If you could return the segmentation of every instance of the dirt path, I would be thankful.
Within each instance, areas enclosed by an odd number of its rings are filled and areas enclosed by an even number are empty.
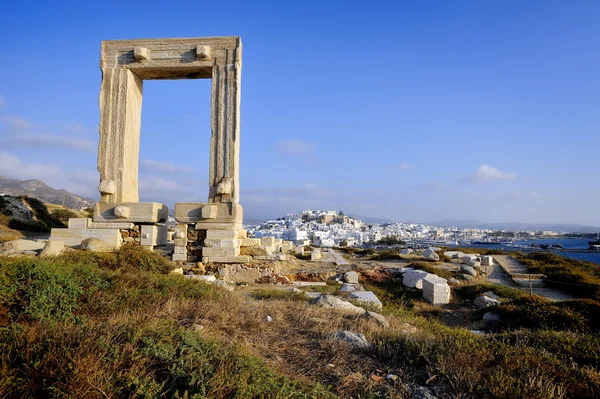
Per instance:
[[[494,269],[490,274],[489,281],[495,283],[519,288],[526,291],[530,291],[530,288],[521,284],[515,284],[515,279],[510,279],[509,274],[525,276],[530,274],[527,266],[519,262],[515,259],[508,255],[494,255]],[[575,299],[574,297],[559,290],[544,287],[543,280],[535,279],[536,284],[532,286],[531,290],[534,294],[542,296],[552,301],[558,301]],[[524,277],[516,280],[525,281]],[[495,278],[491,278],[493,274]]]

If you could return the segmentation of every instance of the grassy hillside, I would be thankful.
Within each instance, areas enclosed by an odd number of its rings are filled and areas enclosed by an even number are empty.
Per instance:
[[[572,302],[556,305],[524,295],[522,291],[506,289],[498,294],[514,300],[499,308],[506,319],[494,333],[481,336],[462,328],[444,326],[412,291],[393,281],[364,283],[381,298],[390,327],[386,329],[367,317],[346,315],[311,305],[303,295],[273,290],[272,286],[252,287],[231,292],[194,280],[165,274],[172,266],[162,258],[141,248],[125,247],[114,253],[96,254],[76,250],[56,258],[0,258],[0,397],[147,398],[338,398],[407,398],[418,387],[435,388],[441,398],[592,398],[600,396],[600,346],[596,302]],[[363,333],[373,346],[368,350],[354,350],[327,337],[340,329]],[[455,291],[455,303],[469,300],[494,286],[473,284]],[[564,317],[578,318],[580,328],[569,329]],[[527,312],[537,315],[539,322],[527,318]],[[471,316],[481,318],[481,311],[473,310]],[[386,379],[387,374],[394,374],[398,379]],[[265,322],[267,314],[274,321]]]

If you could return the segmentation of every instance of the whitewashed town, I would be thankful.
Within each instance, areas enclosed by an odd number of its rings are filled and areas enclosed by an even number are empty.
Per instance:
[[[353,247],[370,246],[380,244],[401,244],[411,247],[426,247],[432,245],[459,245],[483,242],[493,243],[497,240],[500,232],[487,229],[448,227],[440,227],[419,223],[390,223],[382,224],[366,223],[358,219],[346,215],[341,211],[305,210],[295,214],[289,214],[284,217],[273,220],[268,220],[259,224],[245,226],[249,236],[257,238],[271,236],[292,242],[296,245],[312,245],[322,247]],[[553,236],[559,233],[548,231],[538,232],[530,231],[510,235],[514,237]]]

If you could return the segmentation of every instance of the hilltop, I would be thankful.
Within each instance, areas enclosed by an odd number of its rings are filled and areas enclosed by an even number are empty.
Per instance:
[[[17,197],[22,196],[34,197],[46,203],[61,205],[71,209],[81,209],[93,206],[95,200],[79,196],[63,189],[56,189],[39,180],[21,180],[0,176],[0,194],[8,195]]]

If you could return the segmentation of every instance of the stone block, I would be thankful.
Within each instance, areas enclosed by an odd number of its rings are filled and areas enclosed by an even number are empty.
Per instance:
[[[493,257],[488,255],[486,256],[482,256],[481,259],[481,265],[484,266],[493,266]]]
[[[187,254],[187,250],[186,246],[182,246],[176,245],[174,247],[174,254]]]
[[[248,238],[240,240],[240,246],[245,247],[257,247],[261,245],[261,239],[253,238]]]
[[[188,225],[186,224],[177,224],[173,235],[173,240],[175,245],[178,246],[186,246],[187,244]]]
[[[273,254],[267,255],[267,260],[276,261],[285,261],[287,260],[287,256],[284,254],[278,253],[280,254]]]
[[[275,238],[274,243],[274,245],[278,246],[282,244],[283,243],[283,239],[279,238]]]
[[[63,241],[55,240],[48,240],[39,255],[40,257],[51,256],[56,256],[60,255],[65,248],[65,244]]]
[[[227,239],[219,238],[206,238],[204,241],[204,247],[215,248],[239,248],[240,244],[238,239],[233,239],[225,238]]]
[[[195,224],[195,230],[231,230],[236,232],[242,228],[242,223],[216,222],[200,222]]]
[[[204,247],[202,250],[202,257],[234,257],[240,254],[240,247],[232,248],[216,248]]]
[[[434,305],[444,305],[449,303],[451,293],[451,289],[446,280],[434,275],[430,275],[422,280],[423,294],[423,298],[431,304]]]
[[[316,261],[321,259],[322,258],[322,254],[320,249],[318,248],[314,248],[311,252],[311,261]]]
[[[380,310],[382,309],[382,304],[381,302],[372,291],[356,291],[349,294],[349,298],[357,300],[357,301],[374,307],[375,309]]]
[[[168,207],[162,204],[151,202],[131,202],[118,204],[110,203],[96,203],[94,209],[93,222],[107,222],[115,220],[121,222],[148,223],[157,223],[166,221],[168,217]]]
[[[134,227],[134,223],[128,222],[120,222],[116,221],[108,222],[94,222],[90,221],[88,224],[88,229],[113,229],[132,230]]]
[[[185,254],[175,254],[175,252],[172,256],[172,260],[175,261],[187,261],[187,253]]]
[[[252,259],[248,256],[244,256],[241,255],[237,256],[202,256],[202,263],[249,263]]]
[[[163,245],[167,244],[168,226],[141,225],[141,245],[146,246],[156,246]]]
[[[236,239],[237,237],[237,231],[233,230],[207,230],[206,233],[206,239]]]
[[[241,224],[243,220],[243,211],[241,205],[237,203],[210,203],[188,202],[175,203],[175,219],[179,222],[188,223],[203,222],[226,223],[234,223]]]
[[[270,236],[266,236],[261,238],[261,245],[266,246],[274,246],[275,244],[275,237]]]
[[[403,276],[403,284],[408,287],[413,287],[419,289],[423,289],[423,285],[422,280],[430,274],[426,272],[421,270],[414,270],[412,271],[407,271]]]
[[[86,229],[88,228],[88,224],[91,220],[88,218],[70,218],[68,221],[68,228],[71,229]]]
[[[260,247],[241,247],[240,250],[240,254],[243,255],[254,256],[252,257],[265,256],[265,258],[268,254],[266,250]]]
[[[305,246],[301,245],[294,248],[294,251],[296,255],[304,256],[305,252],[304,247]]]
[[[99,229],[95,230],[85,229],[69,229],[53,228],[51,231],[51,235],[50,240],[54,240],[63,241],[67,247],[79,247],[82,241],[89,238],[96,238],[102,240],[112,248],[120,248],[123,241],[120,231],[120,229]]]
[[[247,235],[247,231],[243,229],[239,230],[238,231],[238,239],[244,239],[248,238]]]

